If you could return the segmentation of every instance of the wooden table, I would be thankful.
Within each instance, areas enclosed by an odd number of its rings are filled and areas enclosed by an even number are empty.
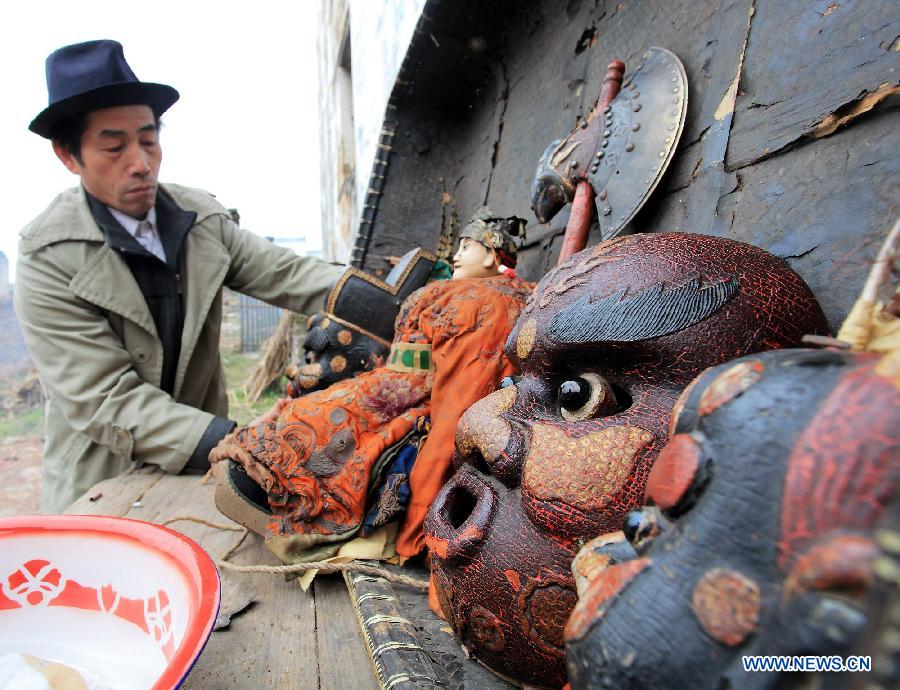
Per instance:
[[[375,672],[358,617],[342,575],[318,575],[309,591],[304,593],[297,583],[272,574],[239,574],[221,570],[224,609],[247,594],[255,601],[249,608],[233,616],[228,627],[214,632],[182,688],[193,689],[355,689],[366,690],[386,687]],[[169,475],[149,466],[99,483],[69,507],[65,513],[120,516],[162,524],[175,517],[190,516],[216,523],[233,523],[218,512],[213,499],[214,483],[195,475]],[[448,625],[429,612],[425,595],[397,585],[396,594],[401,614],[411,622],[430,672],[447,688],[512,688],[464,656]],[[217,529],[184,520],[167,525],[195,540],[216,559],[225,554],[240,540],[242,533]],[[250,534],[229,560],[237,565],[279,564],[257,535]],[[434,687],[436,683],[416,679],[398,681],[402,665],[391,688],[398,689]],[[425,578],[422,568],[410,574]]]
[[[226,629],[214,631],[183,687],[209,690],[227,688],[374,689],[378,687],[343,578],[338,575],[318,576],[306,594],[295,581],[286,581],[284,576],[268,574],[237,574],[221,571],[224,607],[233,590],[245,590],[255,601],[248,609],[234,616]],[[169,475],[153,468],[145,468],[99,483],[68,508],[67,513],[120,516],[159,523],[185,514],[218,523],[230,523],[214,506],[212,481],[202,485],[200,475]],[[242,535],[183,521],[168,525],[196,541],[215,558],[225,554]],[[239,565],[279,563],[265,548],[261,539],[251,534],[229,560]]]

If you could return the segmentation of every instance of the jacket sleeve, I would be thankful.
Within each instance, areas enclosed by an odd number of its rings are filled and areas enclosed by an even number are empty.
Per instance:
[[[180,472],[197,448],[206,431],[220,418],[187,405],[177,403],[164,391],[142,380],[133,368],[131,356],[100,309],[76,296],[70,291],[68,276],[47,254],[47,249],[19,257],[14,295],[16,312],[31,356],[45,391],[70,427],[116,455],[142,463],[156,464],[171,472]]]
[[[231,257],[231,263],[224,282],[229,288],[283,308],[304,314],[314,314],[322,310],[328,292],[345,268],[314,257],[298,255],[288,248],[279,246],[250,232],[241,229],[229,220],[223,219],[222,240]]]

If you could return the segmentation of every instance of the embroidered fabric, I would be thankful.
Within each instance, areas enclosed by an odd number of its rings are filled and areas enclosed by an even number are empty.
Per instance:
[[[242,428],[225,438],[209,457],[214,462],[231,459],[243,465],[250,477],[266,490],[271,510],[269,547],[284,560],[302,560],[325,544],[335,544],[355,535],[363,522],[371,480],[384,456],[415,429],[417,418],[430,416],[434,426],[423,444],[408,479],[409,501],[397,540],[397,552],[405,558],[416,554],[423,546],[422,522],[430,504],[451,472],[454,433],[460,416],[470,405],[496,389],[503,377],[513,372],[501,349],[534,285],[501,275],[488,278],[446,281],[425,286],[406,299],[396,322],[395,342],[430,344],[434,368],[396,371],[383,366],[294,400],[284,408],[275,422]],[[394,487],[399,497],[400,480],[395,478]]]

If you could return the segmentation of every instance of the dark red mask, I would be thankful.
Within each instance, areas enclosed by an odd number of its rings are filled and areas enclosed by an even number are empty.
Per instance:
[[[672,233],[625,236],[579,252],[541,280],[507,341],[506,352],[522,373],[512,384],[473,405],[462,418],[456,434],[459,469],[434,502],[426,523],[436,592],[448,621],[466,646],[495,671],[527,683],[559,687],[564,681],[563,628],[577,598],[569,565],[580,546],[595,536],[620,529],[625,514],[642,505],[645,484],[655,457],[668,438],[670,412],[680,393],[703,369],[749,353],[799,344],[802,335],[828,331],[822,312],[804,281],[778,258],[746,244],[708,236]]]

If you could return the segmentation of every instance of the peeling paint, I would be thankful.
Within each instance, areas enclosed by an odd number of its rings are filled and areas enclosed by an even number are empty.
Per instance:
[[[739,58],[735,77],[726,91],[724,96],[716,110],[714,116],[717,121],[722,121],[728,116],[733,114],[746,51],[750,23],[755,12],[755,6],[751,3],[748,14],[748,31],[743,44]]]
[[[743,61],[743,53],[739,65],[738,72],[726,92],[722,100],[716,110],[714,115],[715,119],[721,121],[727,116],[733,113],[735,105],[738,86],[740,78],[740,67]]]
[[[812,136],[817,139],[830,135],[841,127],[857,118],[861,115],[870,111],[887,98],[896,94],[900,94],[900,86],[884,83],[873,92],[869,93],[851,105],[848,111],[839,115],[837,111],[824,118],[813,130]]]
[[[435,537],[431,535],[426,535],[425,540],[426,545],[430,551],[431,551],[441,558],[447,558],[447,551],[449,544],[448,540]]]

